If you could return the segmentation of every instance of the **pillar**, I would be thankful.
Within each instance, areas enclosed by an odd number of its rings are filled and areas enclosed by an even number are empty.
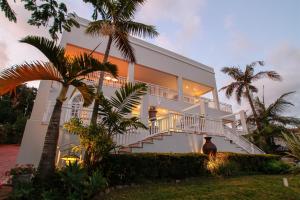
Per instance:
[[[128,66],[127,83],[128,82],[134,82],[134,75],[135,69],[134,71],[135,67],[135,64],[130,62]]]
[[[140,118],[141,122],[142,122],[146,125],[148,125],[148,120],[149,116],[148,118],[149,101],[149,94],[145,94],[147,95],[144,95],[142,101],[140,111]]]
[[[182,76],[178,76],[177,78],[177,82],[178,94],[178,101],[183,101],[183,81]]]
[[[214,104],[215,104],[215,108],[219,110],[220,110],[220,106],[219,102],[218,93],[216,87],[215,87],[212,92]]]
[[[239,113],[242,127],[244,132],[247,134],[248,134],[248,129],[246,121],[246,115],[244,110],[241,110]]]

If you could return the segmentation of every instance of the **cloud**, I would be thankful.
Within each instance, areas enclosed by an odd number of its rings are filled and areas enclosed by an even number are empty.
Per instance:
[[[300,58],[300,48],[288,43],[282,43],[278,45],[271,51],[269,53],[266,60],[266,64],[269,66],[270,70],[274,70],[280,74],[283,79],[281,82],[277,82],[266,80],[258,82],[258,87],[262,88],[263,84],[265,88],[265,99],[267,104],[274,102],[278,97],[284,93],[293,91],[297,92],[288,98],[291,102],[295,104],[295,106],[288,110],[287,110],[286,114],[292,115],[300,117],[300,80],[299,76]],[[262,95],[262,91],[260,91],[259,95]]]
[[[228,43],[227,42],[228,49],[232,51],[232,55],[236,58],[247,58],[248,54],[251,53],[255,52],[256,48],[254,44],[245,33],[241,32],[238,27],[237,28],[235,22],[235,18],[233,15],[229,14],[225,16],[224,21],[224,29],[228,32],[229,36]]]
[[[176,0],[178,1],[170,0],[150,0],[140,9],[136,16],[136,20],[148,24],[163,24],[165,30],[160,30],[159,25],[158,27],[160,34],[153,42],[165,48],[170,48],[170,44],[176,42],[176,45],[172,46],[171,50],[177,51],[181,53],[185,53],[189,48],[188,48],[197,36],[198,39],[201,34],[201,18],[200,14],[202,9],[205,5],[206,1],[202,0],[189,0],[188,2],[185,0]],[[172,32],[172,37],[166,37],[168,32]],[[170,28],[172,25],[173,29]]]

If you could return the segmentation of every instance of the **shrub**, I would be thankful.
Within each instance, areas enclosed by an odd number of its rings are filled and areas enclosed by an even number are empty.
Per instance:
[[[225,154],[218,154],[216,157],[212,156],[210,156],[207,162],[206,166],[208,170],[212,175],[217,176],[229,176],[238,175],[240,172],[240,168],[239,163],[238,163],[235,161],[231,161],[229,160],[227,155]]]
[[[146,180],[150,180],[150,181],[162,179],[180,179],[190,177],[196,177],[207,173],[205,168],[204,163],[207,158],[207,156],[199,154],[165,154],[147,153],[145,154],[123,154],[111,155],[103,159],[99,166],[105,176],[111,185],[122,184],[126,184],[134,182],[138,182]]]
[[[289,172],[289,171],[291,168],[291,166],[287,164],[282,161],[278,160],[272,160],[267,162],[266,162],[264,166],[263,167],[263,172],[267,174],[278,174],[285,173]]]
[[[171,153],[167,154],[151,153],[138,153],[134,154],[112,154],[103,159],[97,166],[102,172],[104,174],[110,185],[114,185],[135,183],[145,181],[154,181],[164,179],[164,180],[181,179],[192,177],[207,176],[213,175],[220,176],[245,175],[249,174],[270,173],[278,173],[284,171],[284,167],[280,163],[281,170],[270,167],[269,165],[276,165],[271,163],[279,160],[280,156],[268,155],[255,155],[247,154],[225,153],[218,153],[216,160],[209,160],[207,156],[202,154],[194,154],[190,153],[186,154],[179,154]]]
[[[79,199],[83,200],[87,199],[91,199],[106,187],[106,181],[102,175],[99,171],[94,171],[89,175],[86,169],[81,166],[75,162],[70,164],[61,170],[56,172],[53,176],[45,181],[41,181],[37,179],[33,179],[33,181],[28,183],[20,182],[15,186],[13,191],[11,195],[11,199],[20,199],[24,200],[39,199],[47,200],[74,199]]]

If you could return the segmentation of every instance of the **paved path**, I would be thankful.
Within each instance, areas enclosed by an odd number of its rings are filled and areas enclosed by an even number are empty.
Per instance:
[[[17,145],[0,145],[0,184],[7,178],[5,175],[6,172],[15,166],[16,162],[17,154],[18,156],[19,146]]]

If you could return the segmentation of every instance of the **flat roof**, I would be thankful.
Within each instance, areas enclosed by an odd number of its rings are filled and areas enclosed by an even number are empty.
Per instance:
[[[214,69],[213,68],[196,61],[186,57],[174,52],[163,48],[145,41],[141,39],[131,36],[129,36],[129,39],[131,43],[148,49],[159,53],[188,64],[201,69],[207,71],[211,73],[214,73]],[[80,17],[76,15],[76,19],[78,23],[82,26],[87,27],[88,25],[91,21],[88,20],[84,18]]]

